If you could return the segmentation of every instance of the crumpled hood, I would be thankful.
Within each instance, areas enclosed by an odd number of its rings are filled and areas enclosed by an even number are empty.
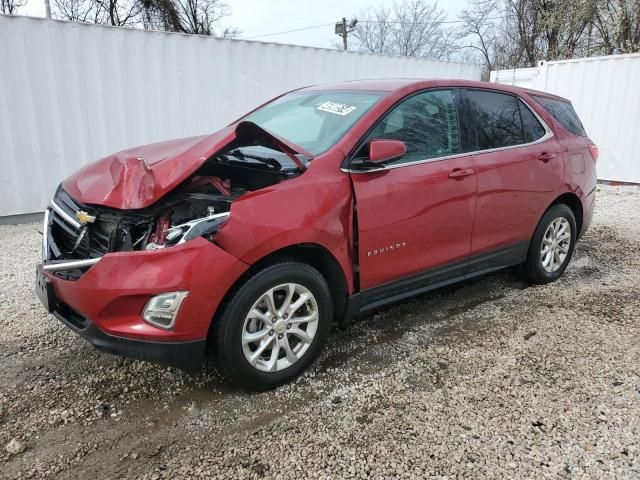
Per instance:
[[[63,189],[76,200],[82,203],[100,205],[120,209],[138,209],[148,207],[169,192],[195,172],[209,157],[235,139],[235,125],[225,128],[213,134],[169,141],[132,148],[106,157],[82,168],[63,182]]]
[[[63,189],[76,200],[82,203],[105,206],[123,210],[144,208],[150,206],[194,173],[208,158],[234,141],[247,145],[253,144],[272,145],[282,150],[303,171],[307,168],[294,154],[311,155],[304,149],[249,121],[242,121],[210,135],[186,138],[137,147],[116,153],[84,167],[63,182]]]

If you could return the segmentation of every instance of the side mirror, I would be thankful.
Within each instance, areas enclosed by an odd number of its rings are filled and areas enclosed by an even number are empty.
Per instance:
[[[392,160],[403,156],[406,152],[406,147],[404,142],[398,140],[384,139],[372,139],[369,144],[369,162],[377,163]]]

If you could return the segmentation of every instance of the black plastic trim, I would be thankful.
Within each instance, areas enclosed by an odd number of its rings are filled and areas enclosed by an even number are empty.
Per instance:
[[[520,264],[525,261],[529,246],[529,241],[523,241],[516,244],[498,249],[447,265],[427,270],[418,274],[364,290],[353,295],[349,299],[347,310],[347,317],[362,313],[429,291],[468,279]]]
[[[53,313],[56,318],[81,337],[98,349],[104,352],[120,356],[174,366],[184,370],[195,370],[201,367],[205,357],[206,339],[190,341],[174,342],[167,342],[132,339],[110,335],[102,331],[89,319],[74,311],[71,307],[65,306],[61,308],[60,302]]]

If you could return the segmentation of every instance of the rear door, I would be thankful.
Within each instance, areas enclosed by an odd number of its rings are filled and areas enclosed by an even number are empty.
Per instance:
[[[509,93],[477,89],[465,89],[463,102],[465,118],[471,122],[470,128],[475,131],[474,161],[478,185],[478,195],[472,239],[471,255],[476,256],[495,251],[502,251],[507,255],[513,255],[512,260],[505,263],[516,263],[520,256],[525,255],[528,243],[540,218],[563,181],[563,166],[561,146],[551,131],[535,113],[518,97]]]
[[[403,141],[408,149],[404,156],[388,164],[381,170],[373,172],[350,171],[355,193],[359,240],[360,286],[364,289],[377,286],[437,267],[463,261],[469,256],[476,194],[476,179],[473,173],[473,161],[471,156],[461,156],[460,127],[456,105],[457,89],[425,90],[408,97],[391,109],[367,136],[361,150],[356,156],[366,156],[368,142],[372,139],[393,139]]]

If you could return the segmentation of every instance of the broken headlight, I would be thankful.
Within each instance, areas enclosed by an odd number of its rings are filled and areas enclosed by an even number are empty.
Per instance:
[[[146,249],[150,250],[158,248],[163,248],[169,246],[181,244],[200,236],[211,237],[216,234],[221,225],[226,222],[231,212],[223,212],[225,213],[214,214],[201,218],[195,219],[185,223],[171,227],[166,232],[163,243],[160,244],[151,242],[147,244]]]

